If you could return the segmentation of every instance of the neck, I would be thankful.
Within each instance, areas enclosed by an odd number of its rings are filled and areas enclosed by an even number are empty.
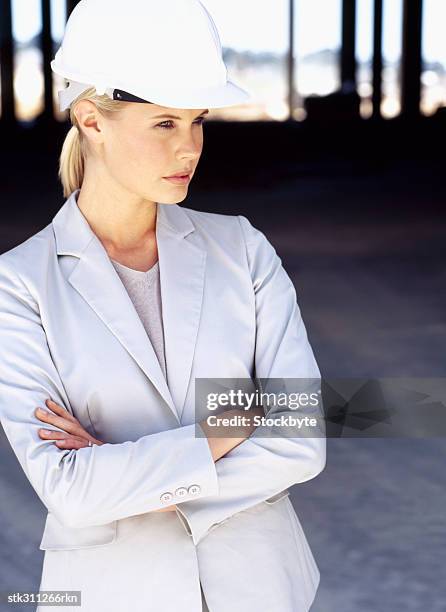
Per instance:
[[[156,231],[157,203],[142,198],[123,189],[118,185],[100,186],[96,183],[84,182],[77,198],[77,205],[88,222],[92,230],[102,242],[107,250],[116,253],[127,252],[144,248],[147,243],[155,239]]]

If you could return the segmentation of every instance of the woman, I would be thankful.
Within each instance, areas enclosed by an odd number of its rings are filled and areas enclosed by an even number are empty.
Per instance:
[[[203,150],[203,118],[210,107],[226,106],[246,100],[245,92],[227,80],[217,30],[208,12],[198,0],[81,0],[69,18],[63,44],[51,66],[71,82],[60,95],[61,109],[69,108],[72,127],[63,146],[59,172],[66,202],[46,228],[0,257],[0,417],[7,436],[23,470],[49,512],[40,548],[45,552],[40,590],[80,591],[83,612],[122,611],[304,612],[310,609],[320,576],[301,526],[288,497],[288,486],[314,478],[325,467],[325,438],[317,431],[293,437],[274,435],[268,425],[256,425],[253,417],[265,415],[262,406],[250,409],[250,417],[231,429],[210,424],[199,384],[203,379],[212,391],[232,388],[228,380],[319,379],[319,373],[298,307],[294,287],[268,239],[243,216],[229,216],[180,207]],[[246,417],[246,410],[238,407],[225,411],[225,417]],[[188,179],[168,178],[188,174]]]

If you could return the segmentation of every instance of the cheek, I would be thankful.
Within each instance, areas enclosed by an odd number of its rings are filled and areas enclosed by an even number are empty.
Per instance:
[[[133,177],[137,180],[143,177],[147,178],[150,177],[156,178],[163,175],[168,158],[166,146],[157,139],[149,137],[143,134],[126,134],[116,136],[108,152],[111,169],[115,175],[129,178]]]

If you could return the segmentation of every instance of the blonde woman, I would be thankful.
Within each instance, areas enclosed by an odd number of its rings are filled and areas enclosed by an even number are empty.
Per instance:
[[[317,476],[325,466],[325,438],[320,435],[288,437],[267,435],[270,429],[254,419],[266,415],[262,406],[247,410],[226,403],[225,416],[238,420],[235,429],[210,424],[208,405],[197,400],[196,381],[219,379],[213,389],[225,389],[222,380],[319,379],[319,373],[296,300],[296,292],[271,243],[244,216],[199,212],[179,205],[185,198],[203,149],[203,121],[210,108],[245,102],[246,93],[227,79],[217,31],[209,13],[198,0],[81,0],[70,17],[61,48],[51,66],[70,83],[60,94],[61,110],[68,109],[72,126],[62,147],[59,173],[66,201],[48,226],[0,257],[0,414],[5,433],[25,473],[48,512],[40,548],[45,551],[38,610],[46,610],[44,591],[62,591],[68,610],[80,609],[66,591],[78,591],[83,612],[228,612],[306,612],[312,605],[319,581],[319,571],[288,496],[290,486]]]

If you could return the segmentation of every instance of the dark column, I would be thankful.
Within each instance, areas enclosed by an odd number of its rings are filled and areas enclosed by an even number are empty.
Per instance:
[[[401,69],[401,115],[415,117],[420,114],[420,103],[421,87],[420,83],[422,62],[421,53],[422,15],[423,4],[422,0],[403,0],[404,11],[403,16],[402,64]]]
[[[381,117],[382,85],[382,70],[383,66],[382,55],[383,12],[383,0],[375,0],[374,5],[374,17],[373,40],[373,92],[372,96],[373,112],[373,117],[377,118]]]
[[[70,15],[74,7],[78,4],[79,0],[66,0],[66,4],[67,8],[66,12],[67,16],[67,20]]]
[[[41,117],[50,120],[54,119],[53,104],[53,94],[52,89],[53,85],[52,72],[50,63],[53,58],[53,50],[51,26],[50,0],[41,0],[42,27],[41,38],[41,45],[43,66],[44,82],[44,109]]]
[[[343,0],[342,7],[342,38],[341,61],[341,88],[350,91],[356,89],[356,62],[355,51],[356,9],[356,0]],[[321,14],[321,19],[324,17]]]
[[[12,31],[12,21],[11,0],[0,0],[0,48],[1,70],[1,91],[2,113],[2,124],[11,123],[15,122],[13,79],[14,51],[14,45]]]
[[[307,120],[328,121],[356,121],[360,116],[360,99],[357,89],[355,45],[356,23],[356,0],[342,0],[342,44],[340,62],[340,68],[341,86],[339,90],[326,96],[309,96],[305,101],[305,108],[307,112]],[[321,19],[325,16],[321,15]]]
[[[289,120],[293,119],[292,113],[294,109],[294,90],[295,86],[294,77],[294,72],[295,68],[294,61],[294,0],[289,0],[289,38],[288,61],[288,89],[289,111]]]

